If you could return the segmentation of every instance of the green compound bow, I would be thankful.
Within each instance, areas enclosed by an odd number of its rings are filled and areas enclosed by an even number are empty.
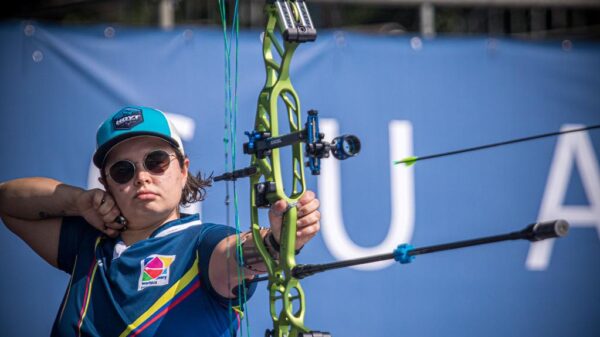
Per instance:
[[[268,18],[263,36],[263,55],[266,71],[266,82],[259,95],[254,130],[246,133],[250,140],[244,144],[244,153],[252,155],[251,166],[215,177],[214,181],[231,180],[249,176],[251,185],[251,228],[255,244],[266,265],[269,283],[270,311],[274,330],[267,330],[266,336],[283,337],[306,337],[329,336],[329,334],[311,330],[304,325],[305,299],[302,287],[292,271],[296,265],[295,256],[297,211],[295,206],[306,190],[303,152],[308,158],[306,164],[314,175],[320,174],[320,159],[328,157],[330,153],[341,160],[354,156],[360,151],[360,142],[357,137],[350,135],[339,136],[330,142],[323,141],[324,135],[319,132],[318,112],[310,110],[307,121],[303,129],[300,101],[290,79],[290,64],[296,49],[301,43],[315,41],[317,34],[305,2],[301,0],[270,0],[264,8]],[[260,235],[259,208],[266,208],[279,199],[287,201],[288,208],[284,215],[280,241],[279,259],[273,258],[269,253]],[[291,146],[291,191],[286,194],[282,171],[280,148]],[[279,106],[284,107],[290,130],[288,134],[281,135],[279,124]],[[306,143],[304,151],[301,143]]]
[[[299,98],[291,83],[289,71],[292,57],[300,43],[314,41],[317,35],[304,0],[269,0],[265,8],[268,18],[263,38],[263,54],[266,70],[266,83],[259,95],[254,131],[246,132],[250,140],[244,144],[244,153],[252,155],[251,166],[230,172],[214,178],[215,181],[251,177],[251,228],[255,244],[266,265],[268,276],[255,278],[252,282],[269,280],[270,312],[273,323],[273,330],[266,330],[266,337],[327,337],[329,333],[309,330],[304,324],[305,298],[299,280],[319,272],[373,262],[393,259],[401,263],[409,263],[418,255],[509,240],[522,240],[535,241],[566,236],[570,225],[564,220],[554,220],[532,224],[522,230],[505,234],[418,248],[403,243],[391,253],[323,264],[296,265],[295,257],[297,211],[295,206],[306,190],[302,143],[306,143],[304,151],[308,160],[306,164],[314,175],[320,174],[320,159],[328,157],[330,153],[341,160],[354,156],[360,151],[360,142],[357,137],[350,135],[339,136],[330,142],[323,141],[324,135],[319,132],[318,112],[310,110],[305,127],[301,128],[301,111]],[[273,258],[267,250],[260,234],[259,208],[266,208],[281,198],[289,204],[284,216],[280,241],[279,260]],[[600,128],[599,124],[583,128],[543,134],[422,157],[409,157],[394,163],[412,165],[418,161],[480,150],[569,133]],[[292,146],[292,189],[288,195],[285,190],[282,176],[280,148]],[[281,135],[279,128],[279,106],[287,112],[290,133]],[[231,51],[231,47],[226,47],[227,57]],[[230,101],[233,96],[229,90],[228,95]]]

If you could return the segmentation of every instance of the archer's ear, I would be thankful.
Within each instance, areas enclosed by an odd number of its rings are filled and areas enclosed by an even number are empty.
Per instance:
[[[107,189],[108,188],[105,180],[101,177],[98,178],[99,183],[103,186],[106,191]]]
[[[186,156],[183,163],[182,172],[183,172],[187,173],[189,169],[190,163],[190,161],[188,157]]]
[[[190,161],[189,158],[186,157],[184,160],[182,170],[183,177],[182,181],[183,185],[181,188],[183,189],[187,183],[188,177],[190,173],[189,172]]]

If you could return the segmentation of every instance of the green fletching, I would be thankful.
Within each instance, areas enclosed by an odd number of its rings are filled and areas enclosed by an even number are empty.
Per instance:
[[[415,156],[410,156],[398,161],[395,161],[394,164],[404,164],[408,167],[409,167],[413,165],[418,161],[419,157]]]

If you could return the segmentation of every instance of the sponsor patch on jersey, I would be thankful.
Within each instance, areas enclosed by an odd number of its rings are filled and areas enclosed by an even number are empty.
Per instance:
[[[128,130],[143,122],[143,114],[141,109],[132,108],[128,107],[121,110],[112,118],[113,128],[116,130]]]
[[[175,259],[176,255],[168,255],[170,256],[153,254],[140,261],[141,265],[141,273],[138,285],[138,290],[142,290],[148,287],[168,285],[169,281],[170,267]]]

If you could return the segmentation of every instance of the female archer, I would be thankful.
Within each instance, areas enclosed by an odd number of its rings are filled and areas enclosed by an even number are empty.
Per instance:
[[[145,107],[126,107],[109,117],[97,131],[97,147],[93,159],[101,174],[100,181],[105,188],[86,190],[46,178],[22,178],[0,184],[0,215],[5,225],[50,264],[70,274],[71,278],[52,330],[53,336],[230,336],[238,321],[229,312],[230,303],[238,303],[237,298],[250,298],[254,287],[240,288],[239,284],[265,270],[250,233],[241,233],[243,264],[236,257],[236,232],[231,227],[201,222],[198,215],[180,213],[179,206],[203,200],[209,181],[189,173],[190,162],[186,155],[181,141],[172,125],[161,111]],[[319,232],[319,201],[310,190],[298,201],[298,225],[296,249],[300,248]],[[283,216],[289,205],[280,199],[272,205],[269,212],[270,228],[260,231],[270,255],[277,256]]]

